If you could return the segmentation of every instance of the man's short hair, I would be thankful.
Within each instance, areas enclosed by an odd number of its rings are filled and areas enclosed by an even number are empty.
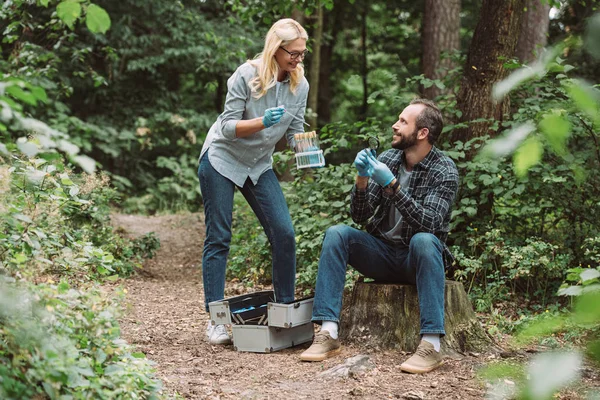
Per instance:
[[[429,132],[428,137],[429,144],[434,144],[441,133],[443,126],[443,117],[441,112],[435,103],[431,100],[419,98],[415,98],[410,103],[411,105],[416,104],[423,104],[425,107],[417,117],[416,120],[417,129],[428,128]]]

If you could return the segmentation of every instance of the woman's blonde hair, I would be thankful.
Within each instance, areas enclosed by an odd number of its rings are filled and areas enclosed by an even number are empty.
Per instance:
[[[257,99],[265,95],[268,90],[276,84],[279,70],[279,66],[274,56],[276,51],[281,47],[285,46],[298,39],[308,40],[308,35],[305,29],[295,20],[289,18],[276,21],[266,35],[263,51],[256,56],[253,60],[247,60],[250,64],[256,67],[258,74],[250,83],[250,89],[255,93],[254,96]],[[290,73],[290,89],[294,94],[304,75],[304,67],[300,62],[295,69]]]

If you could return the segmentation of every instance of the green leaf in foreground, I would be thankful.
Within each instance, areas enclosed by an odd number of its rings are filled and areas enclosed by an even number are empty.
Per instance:
[[[111,21],[109,16],[107,12],[102,8],[94,4],[90,4],[87,9],[86,14],[86,25],[89,30],[95,33],[105,33],[109,29],[111,25]]]
[[[566,141],[569,136],[571,129],[571,123],[563,116],[555,114],[547,114],[539,124],[539,129],[543,132],[554,152],[558,154],[565,154],[565,149]]]
[[[81,5],[73,1],[64,1],[57,5],[57,12],[58,16],[69,28],[73,29],[75,21],[80,17],[81,13]]]
[[[518,148],[513,157],[513,162],[516,175],[522,178],[527,175],[527,171],[533,166],[537,164],[541,159],[543,152],[543,148],[538,138],[530,137]]]

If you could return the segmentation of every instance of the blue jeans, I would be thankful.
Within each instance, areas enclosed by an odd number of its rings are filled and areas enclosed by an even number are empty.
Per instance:
[[[312,320],[318,323],[325,321],[339,321],[346,273],[346,268],[348,264],[367,277],[381,283],[398,283],[413,284],[417,286],[420,314],[420,334],[427,333],[445,335],[444,324],[444,305],[445,273],[443,261],[443,243],[431,233],[418,233],[413,236],[408,248],[403,248],[380,239],[364,231],[358,230],[345,225],[338,225],[329,228],[325,234],[319,264]]]
[[[296,264],[295,251],[295,236],[289,211],[278,180],[272,170],[267,170],[261,176],[255,186],[249,178],[242,188],[238,188],[252,208],[263,228],[271,245],[272,253],[272,275],[276,302],[294,301]],[[230,247],[234,191],[236,187],[234,183],[217,172],[210,163],[206,152],[200,162],[198,173],[203,201],[205,217],[206,234],[202,259],[203,281],[205,296],[205,307],[208,312],[208,303],[223,299],[226,274],[226,263]]]

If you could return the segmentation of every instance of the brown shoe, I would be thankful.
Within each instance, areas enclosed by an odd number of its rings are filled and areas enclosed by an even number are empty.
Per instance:
[[[340,353],[341,349],[339,339],[333,339],[330,335],[328,331],[320,331],[315,336],[312,345],[300,355],[300,359],[304,361],[322,361]]]
[[[435,351],[433,344],[430,343],[422,339],[414,355],[412,356],[402,364],[401,363],[400,369],[405,372],[417,374],[430,372],[443,364],[442,358],[439,352]]]

